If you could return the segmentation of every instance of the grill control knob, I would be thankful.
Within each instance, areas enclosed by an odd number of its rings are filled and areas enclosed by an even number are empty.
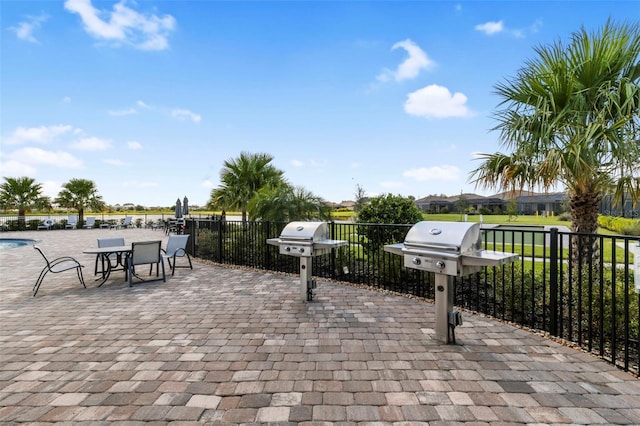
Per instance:
[[[301,247],[301,248],[298,249],[299,253],[304,253],[305,249]]]
[[[284,248],[285,251],[290,252],[291,250],[291,248],[287,246],[287,247]]]
[[[446,266],[444,261],[440,260],[436,262],[436,266],[441,269],[444,269],[445,267]]]
[[[416,265],[420,265],[421,263],[421,259],[417,257],[415,257],[412,259],[412,263]]]

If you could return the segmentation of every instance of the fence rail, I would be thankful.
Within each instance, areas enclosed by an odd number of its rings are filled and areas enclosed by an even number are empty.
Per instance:
[[[0,231],[36,230],[45,220],[52,220],[53,222],[51,229],[64,229],[70,216],[79,216],[76,214],[50,214],[46,215],[29,215],[22,217],[16,215],[10,216],[0,216]],[[170,220],[174,218],[174,214],[127,214],[126,212],[116,213],[106,213],[84,212],[84,221],[88,217],[95,217],[96,221],[94,226],[98,228],[104,223],[116,224],[121,222],[124,218],[128,216],[132,217],[132,222],[133,226],[141,228],[150,226],[154,222]],[[207,219],[211,217],[208,215],[189,215],[193,220]]]
[[[640,237],[581,234],[550,229],[523,229],[482,228],[485,249],[518,253],[521,257],[518,262],[500,267],[486,267],[481,272],[455,279],[455,305],[537,330],[576,344],[627,371],[640,375],[640,297],[635,286],[640,286],[640,276],[634,255],[640,257]],[[434,273],[404,268],[401,257],[384,251],[384,244],[401,242],[412,225],[386,225],[330,222],[331,238],[349,241],[349,245],[331,250],[333,254],[312,258],[314,275],[325,278],[434,299]],[[195,256],[221,263],[289,273],[298,273],[298,258],[280,255],[277,247],[266,244],[266,239],[277,237],[286,223],[227,221],[194,219],[187,221],[186,233],[191,234],[189,250]]]

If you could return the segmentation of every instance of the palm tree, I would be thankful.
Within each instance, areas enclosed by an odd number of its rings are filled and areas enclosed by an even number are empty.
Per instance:
[[[512,154],[481,154],[482,164],[470,173],[477,185],[505,190],[517,190],[540,187],[546,190],[559,183],[565,186],[569,197],[573,231],[592,234],[597,232],[597,219],[601,197],[614,186],[615,199],[620,200],[626,192],[638,203],[640,196],[640,145],[637,137],[640,123],[640,28],[638,24],[615,25],[609,21],[598,32],[588,33],[584,28],[573,34],[567,47],[560,42],[536,48],[537,58],[528,61],[515,77],[496,84],[496,92],[502,99],[500,105],[505,107],[495,114],[499,124],[492,130],[498,130],[504,147],[511,150]],[[580,248],[579,254],[583,259],[594,252],[587,239],[573,239],[575,249]]]
[[[283,172],[270,164],[273,159],[271,155],[264,153],[253,154],[242,151],[239,158],[226,160],[220,174],[222,184],[212,191],[209,203],[210,208],[241,211],[243,223],[247,221],[247,207],[249,202],[262,187],[271,184],[276,185],[282,182]]]
[[[4,177],[5,182],[0,187],[0,205],[3,210],[10,209],[18,209],[18,225],[21,230],[24,226],[25,214],[32,209],[37,208],[50,208],[51,204],[49,198],[41,195],[42,189],[42,185],[35,182],[35,179],[28,177],[20,177],[16,178],[8,177]]]
[[[315,195],[310,191],[301,186],[294,187],[286,183],[277,185],[268,185],[260,189],[257,193],[248,203],[248,211],[252,219],[259,220],[266,220],[279,222],[283,222],[311,220],[329,220],[331,209],[321,197]]]
[[[76,209],[78,212],[79,223],[83,223],[84,209],[88,208],[95,211],[101,211],[104,207],[104,203],[101,196],[97,194],[97,189],[93,181],[85,179],[72,179],[62,185],[63,189],[59,192],[58,196],[54,201],[62,207]]]

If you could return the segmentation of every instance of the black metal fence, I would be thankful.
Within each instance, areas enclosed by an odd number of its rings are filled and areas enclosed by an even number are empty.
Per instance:
[[[22,217],[15,215],[10,215],[0,216],[0,231],[10,231],[37,230],[39,225],[42,225],[45,220],[51,220],[52,222],[50,229],[65,229],[67,222],[71,216],[78,217],[77,213],[72,214],[58,214],[30,215]],[[85,212],[84,217],[85,222],[88,217],[95,217],[95,221],[94,228],[100,228],[103,224],[114,225],[119,223],[126,217],[132,217],[132,226],[139,228],[150,227],[153,223],[163,222],[174,218],[174,214],[137,214],[133,213],[129,214],[125,212],[117,213],[105,213]],[[210,218],[210,216],[204,215],[191,215],[190,217],[195,219]],[[77,224],[80,228],[83,223]]]
[[[640,374],[640,296],[634,286],[640,286],[640,237],[579,234],[552,229],[519,227],[482,229],[486,249],[521,254],[517,262],[500,267],[486,267],[479,273],[455,279],[455,305],[546,333],[573,343],[634,374]],[[383,245],[402,241],[412,225],[386,225],[330,222],[331,238],[348,241],[348,246],[332,249],[332,254],[313,258],[313,273],[318,277],[363,285],[433,299],[434,295],[434,273],[404,268],[402,257],[383,251]],[[191,235],[189,249],[195,256],[216,262],[289,273],[298,273],[299,258],[279,254],[278,247],[266,244],[266,239],[277,237],[286,223],[207,220],[189,220],[185,231]]]

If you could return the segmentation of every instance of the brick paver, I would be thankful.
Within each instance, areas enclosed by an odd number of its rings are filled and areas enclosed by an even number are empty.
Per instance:
[[[30,246],[0,251],[0,424],[64,423],[193,424],[285,423],[378,424],[640,424],[640,380],[593,356],[491,319],[466,313],[464,325],[456,330],[457,345],[443,345],[434,340],[434,307],[431,303],[335,283],[319,282],[315,301],[309,303],[298,300],[298,277],[195,262],[193,270],[180,269],[164,283],[157,282],[128,287],[120,270],[100,289],[93,280],[94,256],[81,253],[84,248],[95,246],[97,237],[123,235],[127,242],[167,238],[159,231],[130,229],[126,230],[77,230],[4,233],[0,237],[39,238],[39,244],[50,257],[69,255],[82,261],[88,289],[83,289],[72,272],[47,276],[36,298],[30,291],[44,262]]]

